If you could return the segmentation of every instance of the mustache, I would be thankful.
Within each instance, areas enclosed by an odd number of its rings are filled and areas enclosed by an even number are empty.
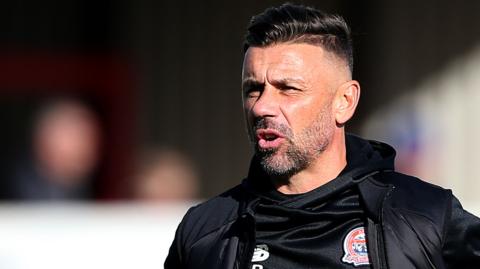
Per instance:
[[[258,118],[253,121],[252,129],[253,133],[254,133],[259,129],[272,129],[276,131],[277,131],[283,135],[288,138],[292,138],[292,132],[290,128],[283,124],[278,123],[273,121],[273,120],[265,118]]]

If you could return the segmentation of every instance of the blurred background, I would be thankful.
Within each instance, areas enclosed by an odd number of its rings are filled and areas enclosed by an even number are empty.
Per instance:
[[[0,268],[156,268],[161,267],[176,226],[188,207],[239,183],[246,175],[251,154],[243,122],[240,88],[243,36],[250,17],[281,1],[210,1],[4,0],[0,5],[0,145],[3,151],[0,159]],[[362,96],[359,107],[347,130],[365,137],[387,142],[395,146],[398,152],[397,169],[453,190],[469,211],[480,214],[479,181],[480,172],[476,168],[479,162],[480,108],[480,27],[477,20],[480,1],[350,1],[326,0],[322,1],[296,1],[344,16],[352,28],[355,47],[355,78],[362,84]]]

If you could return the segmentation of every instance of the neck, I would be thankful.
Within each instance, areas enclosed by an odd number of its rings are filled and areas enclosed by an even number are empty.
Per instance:
[[[272,182],[278,191],[285,194],[299,194],[308,192],[323,185],[337,177],[345,167],[347,163],[346,158],[346,153],[345,136],[343,132],[339,132],[334,135],[332,140],[328,147],[305,169],[299,172],[285,180],[281,180],[272,178]]]

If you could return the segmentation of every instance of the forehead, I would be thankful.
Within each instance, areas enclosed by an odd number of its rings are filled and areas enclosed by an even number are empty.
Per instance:
[[[319,69],[323,69],[332,64],[332,57],[322,47],[308,44],[298,44],[281,44],[264,47],[250,47],[245,54],[243,69],[243,77],[271,76],[288,74],[292,75],[296,74],[307,75]]]

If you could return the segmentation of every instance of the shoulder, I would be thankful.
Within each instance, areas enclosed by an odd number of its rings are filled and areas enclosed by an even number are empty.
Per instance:
[[[397,216],[401,211],[403,215],[415,216],[428,219],[436,223],[441,223],[449,213],[452,203],[452,195],[451,191],[424,181],[418,178],[400,173],[391,171],[376,173],[365,180],[359,183],[359,188],[367,209],[370,214],[376,219],[384,212],[389,211]]]
[[[387,173],[381,173],[378,178],[379,181],[390,186],[390,190],[385,198],[384,211],[384,217],[390,226],[395,227],[396,232],[412,229],[416,232],[418,239],[424,242],[436,242],[437,246],[442,244],[445,234],[446,223],[450,217],[453,199],[452,191],[427,182],[415,177],[395,172],[389,172]],[[409,229],[401,229],[405,224]],[[407,235],[402,234],[403,237]]]
[[[225,225],[234,221],[238,218],[239,209],[246,200],[247,193],[241,185],[238,185],[227,191],[189,209],[185,215],[179,227],[179,232],[183,235],[182,237],[185,244],[193,243],[203,237],[219,229]]]
[[[241,185],[239,185],[221,194],[195,206],[190,208],[185,215],[177,228],[174,239],[169,251],[169,254],[165,262],[165,268],[183,268],[189,261],[196,244],[203,242],[204,244],[197,248],[196,257],[204,257],[205,253],[203,250],[208,250],[228,230],[229,224],[233,223],[238,217],[239,209],[247,193]]]
[[[436,207],[445,209],[451,205],[452,199],[452,195],[451,190],[445,189],[439,186],[427,182],[415,177],[396,172],[387,172],[383,173],[380,173],[377,178],[381,183],[393,186],[393,190],[390,194],[391,207],[397,207],[402,206],[414,210],[422,211],[427,210],[429,211]]]
[[[188,218],[195,221],[208,222],[212,226],[222,225],[222,221],[228,221],[235,217],[238,210],[239,206],[243,201],[242,197],[244,193],[242,186],[238,185],[231,189],[210,199],[195,206],[190,209],[187,215]]]

